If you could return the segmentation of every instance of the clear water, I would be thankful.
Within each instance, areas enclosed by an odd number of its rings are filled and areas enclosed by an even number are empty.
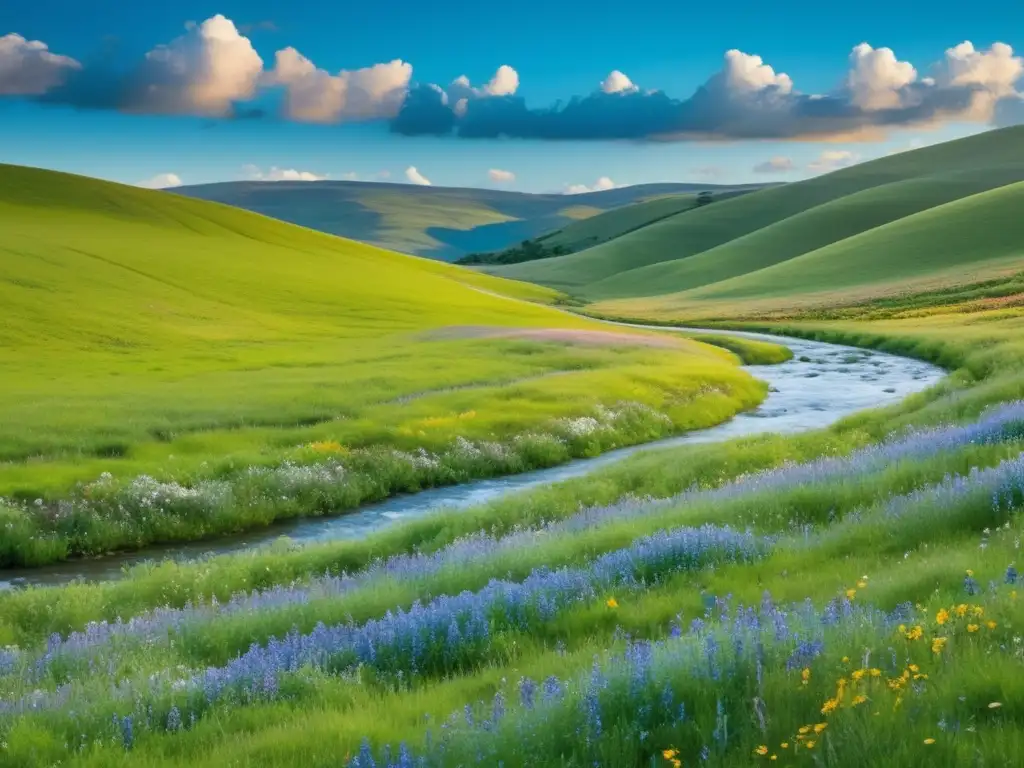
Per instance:
[[[77,579],[99,581],[120,578],[124,567],[147,560],[168,558],[189,559],[211,554],[221,554],[259,547],[285,535],[298,543],[361,538],[388,525],[418,517],[438,508],[465,508],[529,488],[577,477],[644,451],[651,451],[692,443],[714,442],[763,433],[793,433],[825,427],[855,411],[891,404],[934,384],[946,374],[942,369],[928,363],[889,354],[821,342],[745,332],[700,331],[783,343],[793,351],[793,359],[780,365],[747,367],[748,372],[769,384],[770,392],[759,408],[717,426],[658,441],[612,451],[595,458],[575,460],[564,465],[517,475],[475,481],[460,485],[427,490],[359,508],[336,517],[293,520],[239,536],[62,563],[30,570],[0,571],[0,589],[34,585],[58,585]]]

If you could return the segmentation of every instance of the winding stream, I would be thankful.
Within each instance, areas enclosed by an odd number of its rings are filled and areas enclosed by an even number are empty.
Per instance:
[[[232,537],[56,564],[34,569],[0,572],[0,589],[37,585],[60,585],[76,579],[99,581],[120,578],[123,567],[147,560],[168,558],[183,559],[234,552],[266,544],[284,535],[301,542],[359,538],[395,522],[418,517],[437,507],[464,508],[532,487],[578,477],[640,452],[692,443],[714,442],[767,432],[792,433],[825,427],[845,416],[863,409],[891,404],[932,385],[946,374],[941,368],[917,360],[863,349],[795,338],[745,332],[700,329],[700,333],[725,335],[782,343],[793,351],[794,359],[778,365],[745,367],[750,373],[770,385],[769,395],[757,409],[714,427],[666,439],[611,451],[595,458],[581,459],[547,469],[428,490],[365,506],[336,517],[297,519]]]

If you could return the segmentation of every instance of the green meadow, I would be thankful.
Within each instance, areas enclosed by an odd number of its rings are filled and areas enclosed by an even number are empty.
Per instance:
[[[0,561],[25,564],[241,530],[295,515],[329,513],[394,493],[479,476],[527,469],[722,421],[761,402],[765,387],[737,367],[741,359],[720,347],[648,334],[604,339],[597,324],[544,306],[558,297],[548,289],[491,277],[342,240],[225,206],[33,169],[1,168],[0,218],[3,222],[0,298],[4,315],[0,346],[5,374],[0,382],[0,494],[26,506],[6,512],[19,536],[5,544]],[[286,468],[232,501],[204,499],[144,523],[122,506],[119,487],[145,475],[171,495],[202,480],[238,484],[252,467]],[[350,473],[343,487],[327,478],[298,502],[270,487],[299,482],[297,468],[326,461]],[[625,402],[635,416],[564,445],[552,437],[600,409],[611,420]],[[53,515],[63,499],[101,493],[94,482],[104,474],[102,512]],[[455,437],[491,447],[484,457],[453,455]],[[564,336],[521,335],[528,330],[558,329]]]
[[[111,581],[0,592],[0,764],[15,766],[637,766],[1016,766],[1024,762],[1024,605],[1020,581],[1024,471],[1024,232],[1019,225],[1022,129],[1008,129],[873,161],[805,182],[761,190],[670,216],[578,253],[495,270],[514,281],[360,246],[232,209],[68,177],[3,168],[23,189],[4,201],[4,333],[5,391],[3,491],[13,498],[0,555],[42,564],[120,539],[123,547],[239,527],[295,515],[329,513],[387,493],[550,464],[722,420],[761,401],[765,387],[736,365],[785,361],[779,346],[697,333],[682,338],[601,325],[593,318],[766,331],[881,350],[938,363],[949,371],[941,382],[896,404],[848,416],[828,428],[644,452],[576,479],[396,524],[359,539],[301,545],[291,541],[201,560],[144,563]],[[132,478],[152,472],[157,505],[133,506]]]

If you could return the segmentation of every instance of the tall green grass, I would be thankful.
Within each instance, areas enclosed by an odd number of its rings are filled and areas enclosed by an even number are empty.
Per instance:
[[[712,425],[758,403],[764,386],[737,368],[738,357],[721,349],[679,338],[669,347],[604,341],[595,335],[577,342],[485,337],[477,328],[602,330],[599,325],[541,305],[558,299],[554,291],[357,244],[218,204],[35,169],[0,165],[0,366],[0,496],[46,510],[107,472],[124,483],[141,474],[186,485],[205,480],[230,480],[250,468],[317,461],[315,446],[327,445],[380,461],[352,461],[355,474],[388,476],[342,499],[304,509],[211,510],[210,520],[100,530],[79,524],[59,542],[16,546],[24,555],[6,562],[24,564],[260,526],[284,516],[343,509],[366,500],[427,485],[542,466],[601,449],[599,445],[517,454],[514,461],[450,470],[445,477],[396,475],[388,451],[447,453],[459,439],[507,445],[528,434],[550,432],[552,424],[628,400],[666,414],[676,431]],[[603,448],[649,438],[647,431],[630,435],[626,430]],[[61,527],[40,522],[35,534]]]

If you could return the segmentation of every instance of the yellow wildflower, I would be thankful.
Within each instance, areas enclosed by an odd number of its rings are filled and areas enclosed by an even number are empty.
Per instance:
[[[944,637],[941,637],[933,639],[932,644],[932,652],[935,654],[939,654],[943,649],[948,639]]]
[[[759,745],[754,751],[757,755],[764,756],[768,754],[768,747],[765,745]]]
[[[944,608],[938,611],[936,618],[937,623],[941,625],[946,623],[949,618],[949,612]]]
[[[906,638],[910,640],[916,640],[920,639],[923,635],[923,630],[921,626],[917,625],[911,629],[906,632]]]
[[[856,586],[861,589],[866,588],[867,584],[867,582],[863,580],[859,580],[861,581],[858,581]]]
[[[804,743],[807,749],[811,749],[815,746],[816,742],[815,740],[808,740]]]
[[[955,607],[955,612],[957,616],[963,618],[966,614],[969,607],[965,604],[960,604]]]
[[[677,758],[673,758],[671,761],[671,765],[675,768],[682,768],[682,761]]]
[[[770,757],[770,760],[773,761],[777,761],[777,759],[778,759],[776,754],[772,754]]]
[[[972,609],[973,615],[976,617],[980,617],[984,615],[984,608],[981,606],[974,606]]]
[[[808,668],[804,668],[801,673],[802,681],[802,685],[807,685],[811,676],[811,670]]]
[[[789,742],[782,742],[780,745],[782,749],[787,749],[789,746]]]
[[[930,745],[935,743],[935,739],[933,738],[928,738],[924,739],[924,745]]]
[[[967,627],[967,632],[972,633],[976,632],[980,629],[978,624],[970,624]]]
[[[989,630],[994,629],[997,627],[997,622],[993,621],[994,620],[990,620],[986,622],[986,625]]]
[[[607,607],[614,609],[619,607],[619,605],[614,597],[610,597],[606,602]]]
[[[807,733],[811,730],[811,726],[802,726],[798,729],[798,733],[802,734],[806,734]]]
[[[872,677],[876,677],[876,678],[881,676],[881,670],[876,668],[872,668],[871,670],[870,668],[870,674]]]
[[[910,672],[915,673],[919,672],[919,667],[915,664],[911,664],[908,668]]]
[[[675,757],[678,753],[678,749],[670,748],[671,749],[666,749],[662,751],[663,756],[666,760],[670,760]]]
[[[814,725],[813,729],[815,734],[819,734],[824,731],[827,727],[828,723],[819,723]]]
[[[826,701],[823,706],[821,710],[821,714],[829,714],[834,711],[839,707],[839,701],[837,698],[833,698]],[[801,729],[802,734],[806,732],[805,730]]]
[[[867,701],[867,697],[864,695],[857,695],[852,701],[852,706],[857,706]]]
[[[330,440],[326,441],[317,441],[309,443],[308,447],[317,452],[327,453],[328,452],[344,452],[343,446],[336,441]]]
[[[867,671],[863,669],[858,669],[860,670],[855,670],[851,673],[851,677],[855,682],[859,681],[863,678]]]
[[[848,656],[844,656],[841,661],[845,664],[845,663],[849,663],[850,660]]]
[[[856,589],[846,589],[846,597],[851,600],[855,597],[856,593]]]

